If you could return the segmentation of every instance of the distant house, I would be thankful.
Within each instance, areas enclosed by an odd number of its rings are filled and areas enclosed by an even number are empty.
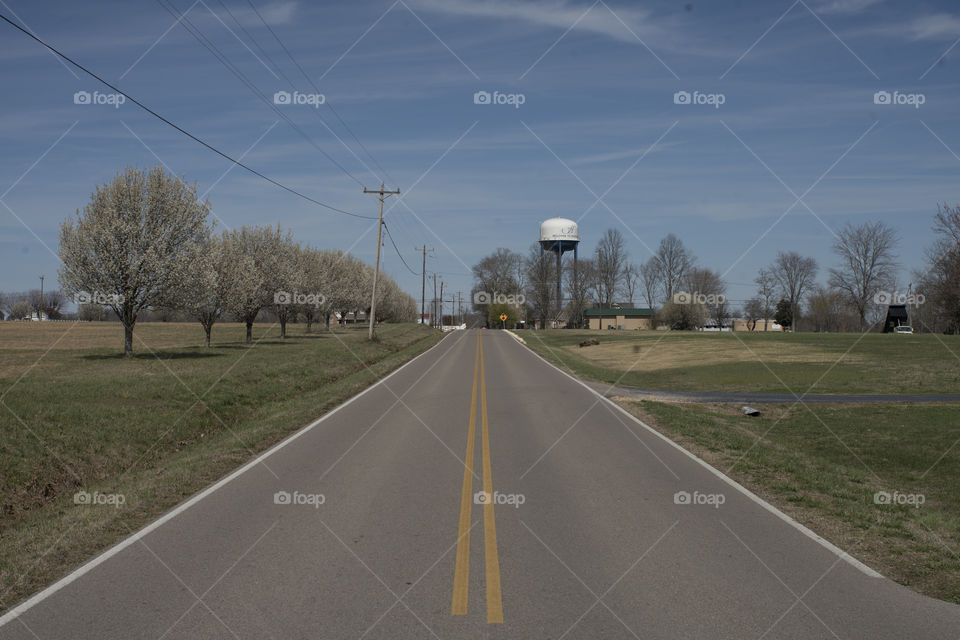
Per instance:
[[[783,327],[775,322],[773,319],[757,319],[754,331],[761,332],[765,330],[770,331],[775,331],[779,332],[783,331]],[[743,318],[738,318],[733,320],[733,331],[750,331],[750,320]]]
[[[653,323],[654,313],[652,309],[644,308],[640,309],[634,308],[628,308],[624,305],[611,308],[592,308],[584,311],[584,315],[590,329],[650,330],[654,329]]]
[[[883,329],[883,333],[892,333],[897,326],[909,326],[909,316],[905,305],[889,305]]]

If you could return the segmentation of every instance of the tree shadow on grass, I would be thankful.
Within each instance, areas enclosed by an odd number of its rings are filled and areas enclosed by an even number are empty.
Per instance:
[[[134,352],[130,360],[150,360],[159,359],[163,360],[172,359],[198,359],[214,357],[220,357],[225,354],[215,353],[213,349],[201,351],[179,351],[175,352],[161,351],[148,351]],[[121,352],[105,354],[88,354],[80,357],[85,360],[124,360],[129,359]]]

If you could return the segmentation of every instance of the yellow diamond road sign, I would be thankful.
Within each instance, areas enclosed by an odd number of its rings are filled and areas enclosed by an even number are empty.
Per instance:
[[[500,320],[502,321],[506,321],[508,317],[505,313],[502,313],[500,316]]]

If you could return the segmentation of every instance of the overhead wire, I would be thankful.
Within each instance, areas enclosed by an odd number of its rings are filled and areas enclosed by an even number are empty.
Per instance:
[[[384,221],[383,225],[388,237],[396,252],[401,261],[407,269],[409,271],[414,275],[422,275],[422,272],[415,271],[407,264],[395,242],[385,222]]]
[[[157,3],[169,13],[203,46],[269,108],[273,111],[302,137],[341,171],[360,186],[365,186],[362,182],[318,144],[275,104],[262,93],[250,79],[231,62],[223,52],[192,23],[188,17],[173,5],[172,0],[156,0]]]
[[[296,92],[298,90],[296,85],[286,74],[280,66],[264,48],[252,33],[247,30],[229,7],[221,0],[217,0],[218,3],[230,17],[237,26],[254,45],[259,52],[264,56],[292,90]],[[327,131],[336,138],[339,143],[372,175],[379,180],[381,179],[367,164],[364,160],[357,155],[352,148],[337,135],[320,114],[317,109],[312,109],[313,112]],[[257,14],[264,26],[270,27],[258,13]],[[332,107],[324,96],[324,104],[333,110]],[[314,88],[318,95],[323,95],[321,91],[314,85]],[[363,145],[357,140],[362,149]],[[272,73],[274,71],[267,67]],[[295,59],[293,63],[297,64]],[[307,78],[309,83],[309,76]],[[256,8],[252,7],[256,11]]]
[[[263,17],[252,0],[246,0],[261,22],[268,30],[277,42],[307,81],[319,95],[323,93],[297,60],[282,40]],[[360,140],[331,104],[325,100],[325,105],[330,109],[340,123],[349,133],[353,139],[387,178],[394,184],[398,184],[383,167]],[[373,172],[367,167],[368,171]]]
[[[272,178],[236,159],[166,118],[140,101],[41,39],[19,25],[0,12],[0,19],[9,24],[22,33],[43,46],[59,57],[133,103],[151,115],[218,155],[247,171],[305,200],[329,210],[348,216],[364,219],[376,219],[376,216],[365,216],[347,211],[315,199]]]

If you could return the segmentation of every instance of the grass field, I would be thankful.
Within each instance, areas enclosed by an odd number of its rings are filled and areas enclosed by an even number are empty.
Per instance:
[[[731,391],[772,393],[795,392],[850,394],[865,393],[954,393],[960,390],[960,336],[920,335],[779,333],[747,332],[728,333],[652,331],[648,332],[580,331],[522,331],[527,345],[548,360],[584,378],[635,387],[670,390]],[[582,348],[577,344],[590,337],[598,338],[601,344]]]
[[[761,417],[747,417],[736,404],[676,404],[615,398],[621,406],[829,540],[899,582],[928,595],[960,604],[960,404],[763,404]],[[553,331],[527,332],[521,334],[533,351],[582,378],[650,389],[839,394],[880,393],[956,393],[960,388],[960,336],[925,335]],[[923,505],[875,503],[877,492],[922,497]],[[581,348],[577,344],[593,336],[601,344]]]
[[[746,418],[737,406],[721,405],[667,404],[655,402],[624,400],[620,404],[652,426],[843,549],[892,579],[928,595],[960,604],[960,412],[956,404],[911,406],[899,404],[793,406],[765,404],[762,417]],[[876,504],[876,492],[924,497],[904,504]]]
[[[326,330],[320,325],[307,335],[303,325],[288,325],[288,339],[279,340],[279,326],[255,325],[253,346],[243,344],[244,328],[241,324],[219,324],[214,327],[212,348],[204,349],[200,324],[156,323],[137,324],[134,339],[135,358],[122,358],[122,327],[116,323],[0,323],[0,568],[0,610],[5,609],[158,515],[436,343],[441,335],[418,325],[384,325],[378,329],[378,342],[366,341],[366,328]],[[72,496],[80,490],[125,496],[123,509],[94,509],[75,506]]]

